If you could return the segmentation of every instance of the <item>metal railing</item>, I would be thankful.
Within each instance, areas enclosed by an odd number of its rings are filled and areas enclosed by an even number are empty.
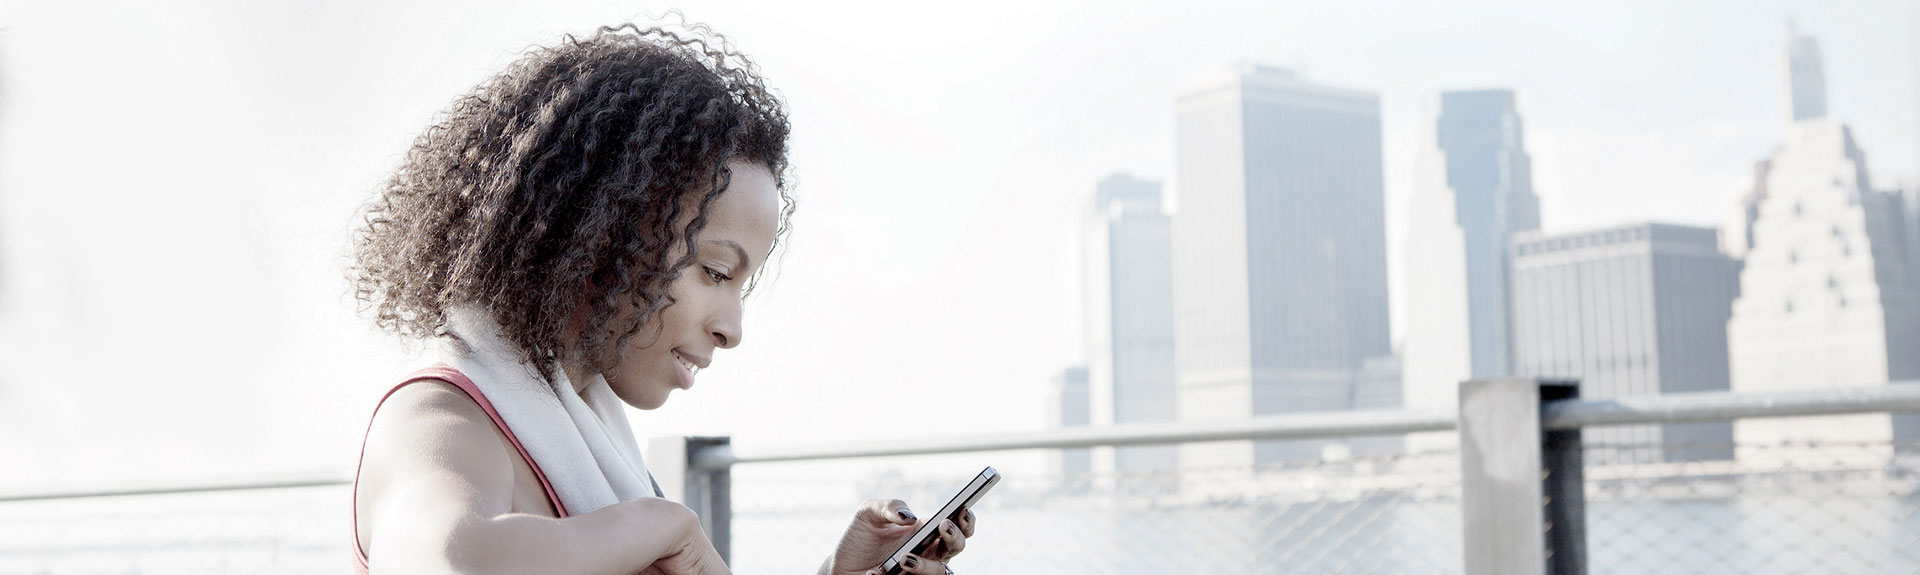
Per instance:
[[[343,477],[327,474],[317,474],[305,476],[234,481],[216,483],[185,483],[156,485],[114,486],[93,486],[70,490],[28,491],[9,493],[0,492],[0,503],[36,501],[88,499],[97,498],[229,492],[317,487],[350,486],[353,482],[353,477]]]
[[[1582,574],[1587,573],[1585,482],[1581,429],[1592,426],[1723,421],[1740,419],[1920,411],[1920,383],[1809,391],[1766,393],[1717,392],[1614,399],[1579,399],[1577,382],[1531,379],[1467,381],[1461,384],[1459,417],[1399,411],[1342,412],[1263,417],[1229,422],[1135,425],[912,441],[896,441],[739,452],[724,438],[658,438],[651,443],[658,478],[670,496],[687,503],[699,512],[717,546],[725,553],[731,549],[730,479],[733,466],[746,464],[1017,450],[1154,445],[1243,440],[1296,440],[1458,431],[1464,572],[1495,575],[1529,573]]]
[[[1241,421],[1142,425],[759,450],[735,448],[726,437],[662,437],[649,443],[649,465],[669,497],[695,508],[718,549],[730,556],[736,548],[734,474],[741,465],[1005,451],[1188,444],[1227,441],[1316,440],[1458,431],[1458,452],[1223,470],[1174,470],[1175,491],[1199,484],[1213,491],[1200,499],[1153,493],[1145,506],[1114,508],[1071,490],[1007,492],[1004,498],[1047,508],[1010,522],[1044,518],[1063,504],[1074,513],[1100,513],[1134,532],[1106,534],[1142,563],[1161,560],[1147,571],[1175,569],[1176,562],[1152,557],[1183,553],[1181,535],[1206,543],[1234,537],[1257,556],[1240,563],[1213,563],[1214,571],[1288,572],[1588,573],[1590,526],[1602,530],[1601,549],[1610,561],[1670,538],[1683,528],[1662,522],[1769,521],[1769,541],[1805,537],[1802,515],[1843,504],[1903,519],[1919,513],[1920,461],[1891,455],[1896,447],[1883,443],[1856,448],[1898,461],[1880,468],[1847,463],[1745,469],[1739,460],[1616,465],[1589,458],[1613,448],[1582,441],[1582,431],[1598,426],[1665,424],[1785,417],[1920,412],[1920,382],[1816,391],[1768,393],[1710,393],[1615,399],[1580,399],[1574,382],[1512,379],[1461,383],[1459,416],[1398,411],[1342,412],[1260,417]],[[130,519],[116,507],[132,496],[155,500],[155,508],[172,509],[179,497],[232,499],[227,493],[255,490],[302,518],[268,516],[275,508],[233,500],[228,506],[266,521],[318,525],[288,528],[289,535],[252,539],[243,529],[199,534],[211,553],[231,553],[236,545],[278,546],[266,570],[289,572],[286,561],[337,560],[343,551],[331,548],[345,520],[312,522],[311,513],[343,513],[334,502],[351,478],[321,475],[229,483],[118,487],[0,494],[1,509],[36,509],[22,529],[127,529],[143,548],[178,558],[169,510]],[[1920,561],[1920,548],[1898,529],[1889,541],[1891,563]],[[1647,512],[1650,500],[1675,497],[1708,503],[1709,511]],[[0,543],[0,565],[58,572],[31,562],[34,545],[8,550]],[[102,510],[89,523],[67,525],[49,505]],[[1801,445],[1775,451],[1834,457],[1849,446]],[[1075,523],[1029,528],[1027,537],[1072,537]],[[45,547],[77,561],[98,551],[90,543]],[[1822,522],[1848,528],[1840,537],[1866,538],[1855,521],[1842,517]],[[1355,561],[1398,554],[1414,558],[1390,565]],[[1421,539],[1425,550],[1394,547],[1400,538]],[[762,535],[768,514],[746,508]],[[1851,503],[1832,500],[1863,490],[1873,497]],[[1243,538],[1247,520],[1264,531],[1252,539]],[[1238,527],[1213,525],[1222,517],[1238,517]],[[1652,529],[1647,536],[1620,538],[1631,529]],[[1149,476],[1137,484],[1157,488],[1167,485]],[[1600,564],[1598,571],[1648,572]],[[906,483],[875,484],[890,494]],[[1706,531],[1729,527],[1703,523],[1691,528]],[[113,571],[125,564],[86,563]],[[1754,552],[1737,546],[1719,556]],[[1180,534],[1204,523],[1210,531]],[[1920,536],[1920,524],[1899,526]]]

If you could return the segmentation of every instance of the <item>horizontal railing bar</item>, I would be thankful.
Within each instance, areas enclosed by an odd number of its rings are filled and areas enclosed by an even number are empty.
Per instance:
[[[98,489],[33,493],[0,494],[0,503],[45,500],[176,494],[229,491],[237,491],[351,485],[354,481],[350,478],[325,477],[319,478],[213,484],[145,487],[116,489]]]
[[[1388,435],[1455,430],[1458,422],[1446,415],[1401,411],[1346,411],[1259,417],[1235,421],[1136,424],[961,437],[917,439],[811,447],[778,448],[737,453],[729,446],[693,453],[693,467],[705,470],[723,469],[733,464],[1034,449],[1051,449],[1168,444],[1238,440],[1277,440]],[[1778,392],[1710,392],[1638,397],[1555,401],[1542,407],[1542,428],[1564,431],[1588,426],[1723,421],[1748,418],[1903,412],[1920,412],[1920,382],[1899,382],[1889,385]],[[351,478],[320,477],[270,481],[0,494],[0,503],[44,500],[153,495],[351,485]]]
[[[1542,428],[1552,430],[1570,430],[1588,426],[1607,425],[1723,421],[1750,418],[1853,414],[1920,411],[1920,382],[1898,382],[1886,385],[1775,392],[1709,392],[1621,398],[1564,400],[1549,403],[1542,408]]]
[[[1402,411],[1375,411],[1369,410],[1269,416],[1233,421],[1133,424],[1105,427],[1061,428],[1041,431],[951,438],[908,439],[857,444],[754,450],[740,453],[726,446],[701,451],[691,456],[693,468],[716,471],[738,463],[750,463],[1034,449],[1048,449],[1146,445],[1237,440],[1275,440],[1384,435],[1453,430],[1457,424],[1450,416]]]

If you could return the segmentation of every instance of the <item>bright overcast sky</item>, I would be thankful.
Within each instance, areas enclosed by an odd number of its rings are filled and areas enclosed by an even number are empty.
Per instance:
[[[1443,89],[1506,87],[1517,91],[1547,229],[1562,230],[1651,219],[1711,226],[1782,132],[1784,45],[1789,17],[1824,46],[1832,114],[1851,123],[1880,184],[1913,179],[1920,150],[1914,5],[1900,1],[1711,2],[1240,2],[1197,7],[1195,2],[703,3],[678,7],[737,40],[791,105],[799,216],[769,285],[750,301],[744,346],[719,355],[696,389],[634,419],[641,436],[719,432],[744,445],[812,443],[876,435],[940,435],[1041,428],[1046,381],[1080,354],[1074,228],[1097,180],[1116,170],[1173,182],[1173,91],[1193,72],[1245,60],[1290,67],[1316,81],[1382,94],[1390,245],[1398,251],[1413,168]],[[434,112],[533,45],[670,7],[608,2],[10,2],[0,5],[0,461],[9,462],[0,487],[348,469],[369,409],[388,385],[424,361],[356,316],[342,274],[352,216]]]

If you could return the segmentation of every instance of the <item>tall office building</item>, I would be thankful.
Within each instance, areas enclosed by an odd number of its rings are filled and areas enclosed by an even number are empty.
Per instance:
[[[1818,42],[1813,38],[1799,35],[1790,25],[1790,38],[1788,46],[1788,104],[1791,121],[1796,122],[1820,119],[1827,116],[1826,92],[1823,59]]]
[[[1796,121],[1786,127],[1785,140],[1772,157],[1741,279],[1741,293],[1728,326],[1733,388],[1746,393],[1875,385],[1920,378],[1920,292],[1899,195],[1873,190],[1864,156],[1844,123],[1818,115],[1802,116],[1799,111],[1824,107],[1797,101],[1804,96],[1824,94],[1824,86],[1803,84],[1802,68],[1819,70],[1818,52],[1810,39],[1794,38],[1789,54]],[[1787,441],[1887,442],[1920,440],[1920,415],[1853,415],[1789,420],[1742,420],[1734,427],[1745,460],[1768,460],[1763,445]]]
[[[1047,415],[1049,426],[1055,428],[1085,427],[1090,424],[1087,369],[1078,365],[1065,369],[1052,380],[1048,395]],[[1085,448],[1055,450],[1051,457],[1053,467],[1063,487],[1071,491],[1083,490],[1090,485],[1092,469],[1090,449]]]
[[[1512,365],[1511,241],[1514,234],[1538,228],[1538,199],[1532,192],[1530,166],[1513,92],[1504,90],[1446,92],[1441,96],[1442,110],[1425,140],[1430,147],[1417,158],[1415,188],[1411,199],[1404,269],[1406,324],[1403,358],[1407,408],[1425,412],[1450,413],[1457,410],[1459,383],[1469,379],[1509,375]],[[1409,438],[1409,447],[1417,451],[1450,449],[1457,445],[1457,437],[1446,434],[1417,434]]]
[[[1416,157],[1414,188],[1408,206],[1408,233],[1405,239],[1403,280],[1405,331],[1401,349],[1405,408],[1419,412],[1448,414],[1457,412],[1459,383],[1472,378],[1465,234],[1460,225],[1454,191],[1447,185],[1446,160],[1434,137],[1424,137],[1430,147]],[[1447,451],[1458,447],[1457,433],[1421,433],[1407,436],[1407,448],[1412,451]]]
[[[1245,65],[1196,82],[1178,96],[1176,126],[1177,168],[1181,189],[1174,226],[1177,385],[1181,420],[1220,420],[1281,413],[1350,409],[1354,380],[1365,358],[1389,355],[1380,118],[1377,95],[1308,83],[1281,69]],[[1320,443],[1194,444],[1182,448],[1183,466],[1236,466],[1319,456]]]
[[[1162,205],[1160,183],[1116,174],[1100,182],[1084,218],[1085,303],[1088,395],[1091,405],[1092,426],[1175,421],[1171,221]],[[1096,449],[1092,456],[1096,474],[1120,473],[1123,487],[1166,485],[1178,463],[1176,446],[1143,446]]]
[[[1456,219],[1463,236],[1467,283],[1468,337],[1473,378],[1506,377],[1512,368],[1511,302],[1508,296],[1510,264],[1509,248],[1514,234],[1539,228],[1538,200],[1532,189],[1530,156],[1526,153],[1513,93],[1507,90],[1444,92],[1437,134],[1440,147],[1445,155],[1446,181],[1454,195]]]
[[[1561,235],[1522,234],[1514,243],[1514,294],[1517,374],[1579,379],[1581,398],[1604,398],[1729,390],[1726,325],[1738,287],[1739,263],[1718,250],[1715,229],[1657,224],[1642,224]],[[1731,458],[1732,425],[1716,422],[1590,428],[1582,434],[1588,443],[1626,446],[1589,452],[1589,463],[1642,462]]]

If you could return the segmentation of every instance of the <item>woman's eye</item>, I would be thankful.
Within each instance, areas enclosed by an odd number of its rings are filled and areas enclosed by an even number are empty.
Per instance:
[[[711,280],[717,283],[723,283],[731,280],[732,278],[725,274],[711,268],[705,268],[705,271]]]

